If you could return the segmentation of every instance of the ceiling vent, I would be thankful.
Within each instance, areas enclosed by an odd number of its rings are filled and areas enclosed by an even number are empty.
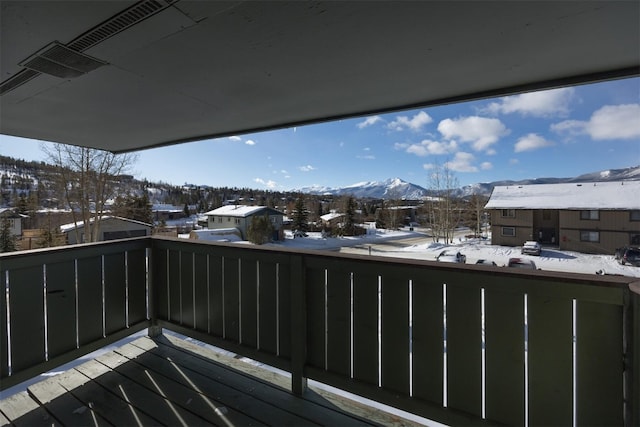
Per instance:
[[[69,48],[58,42],[53,42],[19,64],[21,66],[37,72],[51,75],[62,78],[72,78],[80,76],[107,64],[107,63]]]
[[[105,21],[76,38],[66,45],[56,42],[52,43],[19,64],[25,68],[2,82],[0,86],[0,96],[9,92],[43,73],[62,78],[72,78],[80,76],[107,63],[81,53],[114,35],[136,24],[173,4],[176,0],[142,0]]]
[[[137,3],[93,28],[75,39],[68,44],[69,47],[77,51],[83,51],[95,45],[156,13],[170,5],[173,2],[169,0],[144,0]]]
[[[19,72],[8,79],[4,81],[0,84],[0,95],[1,95],[14,89],[27,82],[33,78],[39,75],[41,73],[28,69],[24,69]]]

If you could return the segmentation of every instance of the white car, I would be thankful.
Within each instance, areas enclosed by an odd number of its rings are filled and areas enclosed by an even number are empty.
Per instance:
[[[540,256],[542,248],[541,247],[540,243],[539,243],[535,241],[526,241],[523,245],[521,252],[521,254],[526,254]]]
[[[453,250],[443,250],[435,259],[440,262],[457,263],[466,263],[466,256],[457,251]]]

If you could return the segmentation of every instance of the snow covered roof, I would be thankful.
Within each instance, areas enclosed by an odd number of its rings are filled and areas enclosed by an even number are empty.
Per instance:
[[[341,218],[345,216],[345,214],[341,213],[333,212],[321,216],[320,218],[324,221],[330,221],[334,219]]]
[[[256,206],[234,205],[227,205],[221,207],[205,213],[205,215],[210,216],[220,216],[243,217],[247,217],[267,209],[271,213],[283,214],[282,213],[274,209],[263,206]]]
[[[587,209],[610,210],[640,210],[640,181],[612,182],[572,183],[500,186],[495,187],[488,202],[484,208],[488,209],[561,209],[574,210]]]
[[[152,224],[147,223],[127,218],[115,216],[103,216],[100,221],[112,220],[116,220],[125,221],[138,224],[144,226],[152,228]],[[65,224],[59,226],[60,232],[64,233],[68,232],[76,228],[76,223],[69,223]],[[80,228],[84,227],[84,221],[77,221],[77,227]],[[91,224],[96,220],[93,216],[90,221]]]

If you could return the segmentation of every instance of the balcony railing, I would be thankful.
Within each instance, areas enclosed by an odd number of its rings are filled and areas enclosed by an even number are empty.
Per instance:
[[[585,275],[445,265],[432,262],[197,242],[160,238],[136,239],[0,255],[0,276],[6,293],[0,300],[0,375],[4,389],[147,327],[153,335],[166,328],[291,372],[293,393],[303,393],[307,377],[440,422],[456,425],[486,423],[525,425],[639,425],[640,417],[640,284],[630,277]]]

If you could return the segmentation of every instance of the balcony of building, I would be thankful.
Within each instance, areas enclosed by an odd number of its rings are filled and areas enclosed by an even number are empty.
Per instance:
[[[208,243],[150,237],[0,255],[0,272],[5,293],[0,302],[0,369],[3,390],[147,328],[151,338],[142,338],[29,388],[2,402],[0,409],[7,422],[73,425],[77,421],[100,424],[274,424],[388,424],[400,421],[372,406],[366,409],[339,396],[328,397],[307,384],[309,379],[443,424],[580,425],[637,425],[640,411],[639,337],[639,284],[635,278],[535,271],[526,273],[498,268],[444,265],[434,262]],[[161,334],[164,328],[238,355],[230,360],[170,334]],[[237,357],[259,362],[240,370]]]

